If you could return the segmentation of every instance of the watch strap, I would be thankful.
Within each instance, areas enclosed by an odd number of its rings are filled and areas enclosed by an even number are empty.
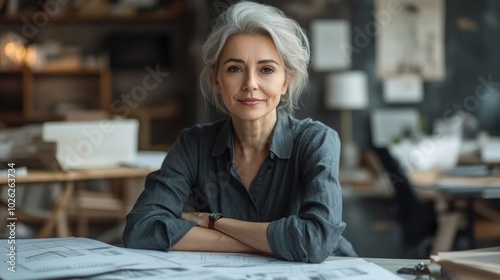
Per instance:
[[[215,226],[215,222],[221,218],[225,217],[220,213],[211,213],[209,216],[209,221],[208,228],[211,229],[215,229],[214,226]]]

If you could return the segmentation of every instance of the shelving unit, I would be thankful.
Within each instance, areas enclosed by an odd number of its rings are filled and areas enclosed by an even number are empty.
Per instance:
[[[63,114],[69,110],[77,109],[92,110],[101,110],[110,113],[112,92],[111,85],[111,74],[108,68],[98,69],[64,70],[28,71],[23,72],[25,86],[24,98],[24,113],[26,117],[49,116],[55,113],[57,115]],[[56,92],[51,92],[54,83],[58,85]]]
[[[58,11],[49,13],[44,11],[30,12],[25,12],[21,11],[12,15],[2,15],[0,18],[0,23],[23,23],[26,21],[38,16],[37,13],[44,13],[47,20],[53,23],[108,23],[119,22],[117,23],[163,22],[173,21],[179,18],[182,14],[184,10],[184,5],[183,0],[174,0],[168,8],[155,11],[142,12],[126,14],[108,14],[101,12],[100,14],[96,14],[72,12],[61,13]],[[42,20],[41,17],[38,21]],[[60,3],[59,6],[63,6]]]
[[[123,95],[131,95],[135,86],[140,85],[147,74],[146,66],[154,67],[155,57],[150,55],[145,62],[136,59],[135,64],[122,66],[110,65],[103,68],[83,68],[63,70],[44,70],[16,69],[0,70],[0,123],[12,127],[30,123],[40,123],[45,121],[64,120],[64,111],[70,111],[74,109],[101,110],[112,116],[136,118],[140,121],[139,149],[144,150],[168,150],[181,129],[191,123],[189,110],[185,105],[192,101],[196,87],[191,76],[195,76],[185,63],[189,54],[185,47],[187,30],[181,31],[178,26],[184,27],[190,20],[186,17],[184,0],[174,0],[156,11],[141,11],[135,14],[114,15],[110,14],[82,14],[70,9],[70,12],[60,12],[53,14],[47,14],[48,20],[29,41],[39,44],[51,39],[65,44],[82,45],[82,52],[105,52],[109,54],[116,54],[116,47],[111,52],[110,47],[115,34],[125,34],[128,41],[118,44],[119,50],[126,56],[133,52],[126,52],[133,42],[143,43],[139,54],[152,54],[151,49],[165,51],[173,59],[167,64],[162,64],[162,70],[173,74],[157,88],[148,92],[148,98],[137,107],[121,103]],[[14,15],[0,15],[0,34],[7,32],[22,33],[22,28],[36,16],[44,10],[27,12],[23,10]],[[135,40],[134,35],[157,34],[166,36],[171,47],[165,48],[154,41]],[[117,104],[127,107],[124,113],[116,110]],[[184,80],[172,76],[186,77]]]
[[[109,69],[51,70],[33,71],[27,68],[0,72],[0,82],[3,86],[0,90],[0,99],[3,100],[0,115],[0,120],[13,126],[17,124],[58,120],[63,120],[65,111],[77,109],[88,110],[101,110],[109,112],[112,94],[111,83],[111,74]]]
[[[4,71],[0,73],[0,98],[2,101],[0,104],[0,119],[4,119],[8,116],[13,116],[22,112],[23,108],[23,78],[21,70],[16,71]]]

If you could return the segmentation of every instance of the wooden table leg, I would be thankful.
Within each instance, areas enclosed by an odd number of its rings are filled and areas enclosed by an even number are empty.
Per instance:
[[[130,178],[122,179],[123,189],[123,197],[122,197],[124,204],[124,215],[127,215],[132,209],[135,203],[142,192],[144,188],[145,181],[145,177],[140,177],[138,178]]]
[[[66,213],[66,207],[73,194],[74,188],[74,182],[69,181],[64,184],[61,192],[58,196],[56,200],[53,208],[52,213],[49,219],[44,225],[41,230],[37,233],[36,238],[47,238],[52,236],[52,233],[55,227],[57,228],[57,237],[66,237],[70,235],[70,229],[69,231],[68,221]]]
[[[87,215],[84,209],[85,206],[83,204],[84,182],[79,182],[75,183],[75,191],[74,201],[76,209],[75,217],[76,223],[76,237],[89,237],[88,227],[88,223],[89,223]],[[76,185],[77,183],[80,185]]]
[[[130,212],[141,193],[144,188],[145,176],[144,177],[132,178],[125,178],[119,179],[120,195],[123,202],[123,220],[116,226],[100,234],[97,239],[103,241],[107,243],[117,243],[121,244],[121,237],[126,224],[125,217]]]
[[[453,250],[453,244],[455,240],[458,231],[460,227],[460,222],[463,218],[463,214],[457,210],[452,212],[444,213],[439,215],[437,219],[438,225],[436,233],[433,242],[431,250],[431,254],[436,254],[439,252],[445,252]]]

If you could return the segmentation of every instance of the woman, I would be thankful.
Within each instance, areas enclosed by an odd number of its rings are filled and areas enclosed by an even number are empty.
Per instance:
[[[204,67],[200,78],[203,95],[219,109],[227,114],[229,118],[211,124],[199,125],[185,130],[170,150],[160,170],[148,175],[145,189],[127,218],[127,225],[123,236],[125,246],[135,248],[173,250],[268,253],[282,259],[306,262],[321,262],[330,255],[356,256],[352,246],[341,235],[346,226],[342,219],[342,196],[338,178],[338,171],[340,143],[337,133],[323,124],[310,120],[297,120],[290,115],[297,103],[300,94],[307,82],[307,70],[310,59],[309,45],[305,34],[298,24],[273,7],[249,2],[241,2],[231,6],[217,18],[213,29],[203,46]]]

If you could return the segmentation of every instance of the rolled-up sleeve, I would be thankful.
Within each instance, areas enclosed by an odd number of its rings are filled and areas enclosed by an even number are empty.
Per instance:
[[[317,263],[323,261],[335,251],[340,255],[356,255],[351,246],[342,252],[338,250],[338,246],[344,244],[342,234],[346,226],[342,219],[342,191],[338,179],[338,174],[340,150],[340,141],[336,132],[330,129],[316,127],[315,129],[308,129],[297,144],[300,171],[303,182],[301,202],[298,211],[298,215],[293,215],[271,222],[268,229],[268,240],[274,255],[287,260]]]
[[[188,149],[189,144],[185,137],[181,136],[177,142],[173,145],[164,161],[160,170],[151,173],[147,176],[144,190],[131,211],[126,218],[127,222],[123,235],[123,242],[125,247],[134,248],[164,250],[168,250],[180,240],[195,224],[194,222],[181,220],[180,217],[184,206],[188,200],[191,193],[191,183],[196,174],[191,160],[194,156],[190,154],[193,149]]]

